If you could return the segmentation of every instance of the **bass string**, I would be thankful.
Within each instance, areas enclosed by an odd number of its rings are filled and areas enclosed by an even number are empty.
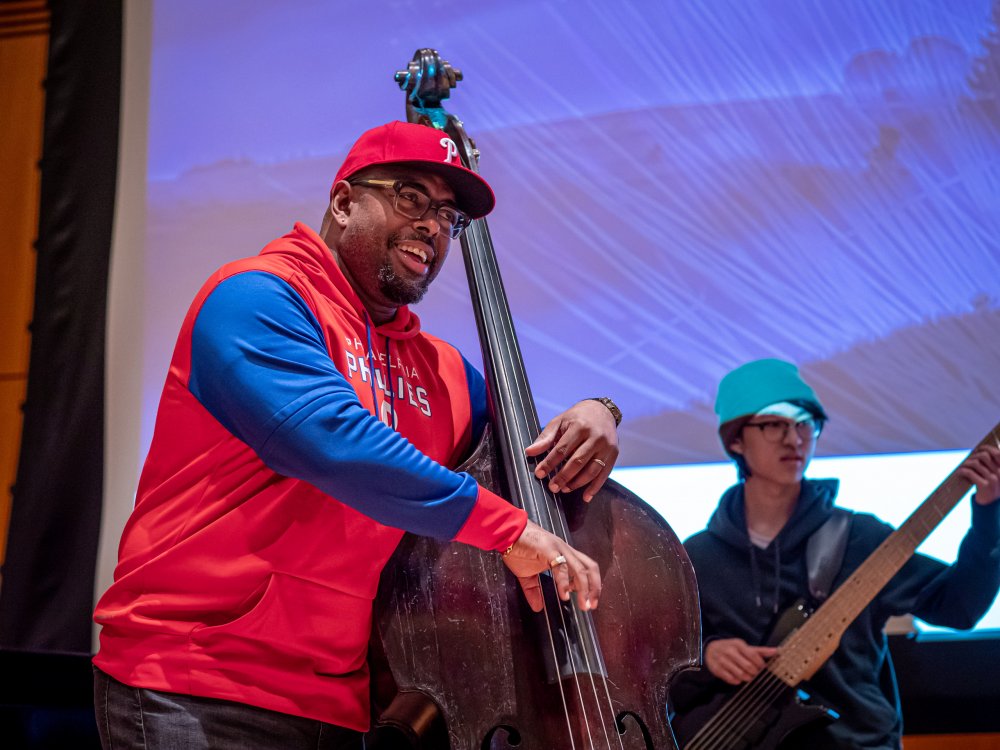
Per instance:
[[[714,738],[710,737],[709,744],[704,747],[722,750],[732,747],[734,741],[745,737],[746,729],[767,710],[770,704],[781,696],[786,686],[782,683],[766,679],[762,681],[763,688],[751,703],[742,707],[741,711],[735,711],[723,718],[717,726]]]
[[[594,702],[603,732],[606,747],[610,749],[612,745],[608,730],[608,721],[598,693],[594,665],[590,663],[590,655],[586,647],[582,648],[583,667],[589,676],[590,688],[588,695],[583,695],[587,691],[580,676],[574,652],[567,640],[567,654],[570,660],[576,690],[591,747],[595,747],[595,742],[591,732],[587,706],[589,695],[593,695]],[[556,500],[547,490],[543,491],[549,496],[545,508],[551,530],[568,542],[567,530],[561,513],[557,512]],[[590,617],[571,604],[568,608],[559,606],[559,616],[563,632],[569,634],[570,630],[566,621],[566,610],[568,609],[572,618],[576,633],[584,633],[584,627],[580,621],[585,621],[590,624]],[[610,705],[610,695],[605,684],[605,691],[609,697],[609,710],[613,713],[613,709]],[[593,632],[588,626],[586,632],[593,637]],[[621,747],[621,740],[619,735],[619,744]]]
[[[741,688],[703,728],[695,737],[709,743],[706,745],[698,744],[697,747],[713,747],[711,743],[720,741],[719,734],[727,738],[750,721],[778,697],[787,685],[775,676],[769,669],[765,668],[762,672]],[[690,747],[696,747],[693,742]]]
[[[557,680],[567,728],[567,734],[570,744],[571,750],[576,748],[570,711],[563,682],[557,675]],[[553,663],[558,664],[557,653],[557,649],[554,636],[551,625],[548,618],[548,610],[543,597],[543,611],[542,613],[546,620],[546,625],[553,661]],[[593,742],[591,737],[591,747],[593,747]]]
[[[515,339],[508,306],[499,304],[495,298],[494,303],[486,306],[494,331],[506,333],[495,342],[497,346],[509,345],[510,349],[502,353],[496,365],[522,361],[516,351]],[[522,386],[511,390],[518,402],[514,404],[514,419],[520,423],[515,426],[520,437],[525,438],[538,429],[537,418],[523,377],[518,379],[512,371],[509,379],[522,381]],[[531,503],[535,518],[547,520],[550,531],[569,543],[568,531],[561,513],[552,514],[556,501],[545,485],[547,480],[537,480],[541,485],[543,496],[548,500],[542,509],[538,507],[533,493],[527,492],[524,502]],[[502,289],[497,265],[489,262],[486,252],[472,253],[474,266],[478,268],[480,279],[488,278],[491,282],[490,288],[481,290],[485,295],[496,297]],[[573,649],[567,648],[576,694],[580,704],[590,749],[597,747],[591,731],[585,694]],[[607,722],[587,649],[584,647],[584,657],[590,677],[590,688],[604,732],[605,746],[611,750],[612,742],[608,733]],[[563,682],[557,675],[571,749],[575,750],[572,719]],[[483,220],[475,220],[467,232],[469,242],[477,243],[479,248],[485,248]],[[543,610],[554,664],[558,667],[556,640],[548,614],[548,608],[543,599]],[[597,642],[590,616],[583,618],[577,607],[570,607],[578,633],[584,631],[580,620],[586,619],[586,632]],[[609,713],[614,717],[613,705],[606,679],[602,677]],[[564,608],[559,606],[559,616],[564,632],[568,632]],[[620,734],[616,731],[619,749],[625,750]]]
[[[505,305],[500,305],[496,299],[492,299],[489,304],[481,304],[480,309],[484,317],[483,324],[486,329],[503,334],[494,336],[493,345],[498,348],[511,342],[512,322],[508,314],[504,316]],[[499,273],[494,264],[488,263],[488,252],[467,253],[478,278],[489,280],[489,286],[481,284],[477,287],[483,297],[496,297]],[[515,420],[519,419],[521,424],[511,425],[520,437],[528,434],[528,419],[524,411],[527,398],[523,387],[512,389],[513,394],[521,400],[513,409]],[[557,679],[571,750],[576,750],[568,699],[562,680]],[[467,239],[463,236],[463,244],[467,241],[479,248],[485,248],[483,234],[482,220],[475,220],[466,231]],[[488,349],[494,356],[494,376],[499,382],[502,378],[497,370],[503,362],[516,362],[510,351],[496,351],[484,345],[484,360]],[[548,615],[548,611],[543,596],[543,611],[553,663],[558,665],[556,641]],[[529,517],[541,520],[541,510],[537,505],[533,493],[525,492],[522,499]],[[510,478],[513,485],[516,480],[516,476]],[[539,578],[539,587],[543,583]]]
[[[574,748],[576,744],[573,738],[573,722],[559,669],[558,651],[556,647],[556,637],[552,629],[552,621],[549,617],[548,605],[542,597],[542,612],[552,651],[552,661],[556,669],[556,681],[559,686],[559,694],[562,699],[570,745]],[[588,746],[593,749],[597,747],[590,727],[585,690],[581,681],[574,649],[567,638],[565,648],[573,678],[573,687],[582,712]],[[534,517],[547,520],[548,529],[566,541],[565,530],[556,528],[552,508],[554,499],[550,497],[548,490],[543,487],[543,497],[551,501],[543,503],[540,509],[536,504],[536,499],[533,493],[529,493],[529,502],[533,503]],[[564,633],[569,634],[566,622],[565,608],[558,604],[559,618]],[[527,422],[524,407],[525,394],[519,393],[522,408],[516,410],[523,422]],[[576,625],[580,633],[576,607],[570,607],[571,615],[577,620]],[[611,742],[605,726],[605,745],[611,750]],[[597,705],[602,725],[604,725],[604,716],[599,703]],[[553,573],[549,570],[548,575],[555,581]],[[522,428],[527,428],[528,424],[522,424]],[[538,585],[543,585],[540,577]],[[592,690],[596,696],[596,687]],[[594,678],[591,674],[591,684]]]
[[[591,690],[604,732],[607,747],[611,749],[612,741],[608,734],[610,724],[615,722],[614,709],[607,678],[605,677],[606,671],[603,655],[599,649],[599,643],[590,611],[583,613],[576,607],[570,608],[578,632],[582,632],[581,620],[595,647],[595,657],[599,662],[595,665],[590,663],[590,656],[587,650],[583,649],[586,671],[590,676]],[[553,520],[553,525],[558,524],[561,537],[568,541],[568,530],[565,525],[565,517],[563,512],[557,512]],[[599,674],[604,694],[603,698],[598,694],[599,690],[595,675]],[[623,742],[616,726],[613,731],[618,742],[619,747],[624,748]],[[561,511],[559,498],[552,496],[552,501],[557,510]],[[605,716],[601,700],[606,700],[610,719]],[[563,617],[563,611],[561,607],[559,612]]]
[[[604,736],[605,746],[610,750],[613,744],[608,732],[608,721],[599,693],[594,667],[590,662],[590,656],[586,647],[582,649],[585,669],[590,676],[589,692],[584,686],[580,676],[574,649],[567,643],[566,651],[569,659],[573,676],[573,683],[585,723],[588,742],[591,749],[596,747],[588,714],[586,693],[593,695],[593,703],[596,708]],[[547,501],[542,508],[535,507],[535,518],[542,518],[543,512],[550,531],[569,543],[569,533],[555,496],[546,486],[547,479],[536,479],[541,485],[543,496]],[[575,606],[566,607],[558,606],[559,617],[563,632],[568,633],[565,610],[569,609],[577,633],[588,632],[596,646],[598,642],[589,613],[585,615]],[[528,414],[534,414],[524,389],[518,389],[519,407],[515,411],[520,420],[521,435],[528,436],[533,429],[537,431],[537,424],[529,424]],[[558,666],[555,638],[548,615],[547,605],[542,605],[553,653],[554,663]],[[574,742],[572,736],[572,721],[561,680],[557,675],[570,734],[570,743]],[[607,681],[602,677],[609,712],[613,718],[614,713]],[[620,735],[615,732],[619,747],[625,750]],[[536,502],[532,494],[531,503]]]
[[[779,697],[788,686],[766,668],[740,689],[702,728],[684,750],[706,750],[729,747],[733,738],[764,710]]]
[[[573,684],[580,707],[588,741],[589,747],[596,748],[600,737],[595,741],[589,719],[588,699],[591,694],[603,730],[605,746],[610,750],[612,743],[608,730],[608,720],[599,694],[595,672],[595,665],[591,664],[590,655],[585,645],[582,650],[583,665],[578,664],[575,652],[567,637],[565,648],[572,674]],[[586,632],[594,637],[591,619],[587,614],[581,613],[577,606],[558,607],[559,621],[563,631],[567,636],[571,632],[566,620],[566,612],[568,609],[576,633]],[[551,530],[567,542],[566,529],[560,513],[553,513],[554,497],[543,508]],[[550,640],[552,644],[554,662],[558,669],[558,661],[551,621],[549,620],[547,604],[543,604],[543,611]],[[572,744],[572,721],[567,703],[564,695],[563,700]],[[613,718],[613,708],[611,704],[610,693],[605,680],[601,678],[604,683],[604,691],[608,701],[608,710]],[[585,686],[580,674],[581,665],[589,676],[589,691]],[[615,731],[619,747],[624,748],[621,739]],[[561,694],[563,693],[562,680],[557,676]]]

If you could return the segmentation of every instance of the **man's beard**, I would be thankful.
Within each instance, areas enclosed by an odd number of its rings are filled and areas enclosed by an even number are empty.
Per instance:
[[[377,277],[381,293],[389,300],[400,305],[411,305],[420,301],[426,293],[431,279],[429,275],[418,282],[410,282],[397,275],[389,263],[385,263],[378,270]]]
[[[392,267],[391,263],[387,261],[380,266],[377,273],[380,292],[389,300],[400,305],[413,305],[422,299],[435,275],[432,271],[418,281],[410,281],[399,276]],[[389,237],[387,245],[393,248],[400,240],[399,235],[394,234]]]

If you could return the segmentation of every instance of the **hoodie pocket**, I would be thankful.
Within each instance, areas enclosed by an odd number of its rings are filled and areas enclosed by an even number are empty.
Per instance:
[[[255,666],[263,671],[304,671],[332,675],[353,673],[364,666],[371,624],[371,601],[286,573],[272,573],[256,599],[251,594],[246,611],[229,621],[198,626],[191,632],[191,646],[223,670],[229,665],[239,672]]]

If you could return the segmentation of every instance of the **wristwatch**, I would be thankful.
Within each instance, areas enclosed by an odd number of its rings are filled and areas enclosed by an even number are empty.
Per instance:
[[[614,418],[616,423],[616,427],[620,425],[622,420],[622,412],[612,399],[608,397],[592,397],[586,400],[594,400],[601,403],[610,411]]]

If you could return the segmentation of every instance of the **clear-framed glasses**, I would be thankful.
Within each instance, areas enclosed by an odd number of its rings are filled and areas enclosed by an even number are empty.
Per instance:
[[[426,216],[428,211],[434,211],[436,220],[443,231],[452,239],[457,239],[471,222],[471,218],[458,208],[443,202],[432,202],[431,198],[421,190],[401,180],[360,179],[347,181],[352,185],[385,188],[393,197],[393,208],[401,215],[411,219],[418,220]]]
[[[776,443],[783,441],[788,434],[789,430],[793,429],[799,438],[805,442],[815,440],[821,432],[821,425],[819,421],[813,418],[808,418],[797,422],[786,420],[771,420],[759,422],[749,422],[745,426],[760,429],[763,437],[767,442]]]

